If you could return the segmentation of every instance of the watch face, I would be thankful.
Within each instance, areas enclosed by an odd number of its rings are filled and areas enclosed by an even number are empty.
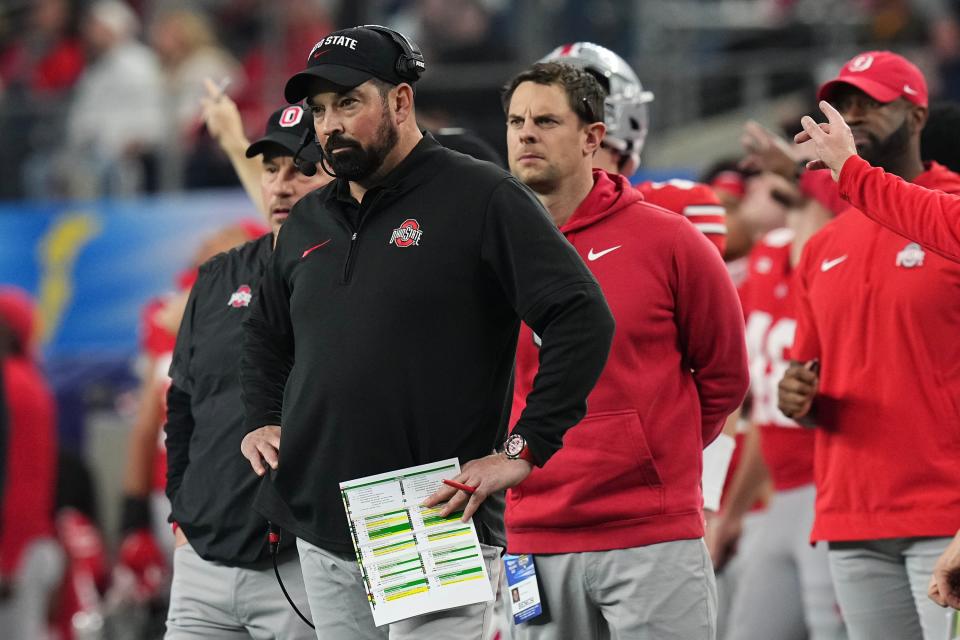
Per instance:
[[[509,457],[516,457],[520,455],[526,443],[523,437],[518,434],[512,434],[504,441],[504,453]]]

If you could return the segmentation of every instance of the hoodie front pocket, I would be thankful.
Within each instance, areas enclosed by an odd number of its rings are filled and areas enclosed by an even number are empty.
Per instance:
[[[637,411],[626,410],[590,415],[564,435],[563,447],[541,468],[535,469],[527,479],[510,493],[515,512],[511,518],[511,526],[536,526],[548,522],[551,526],[576,527],[605,524],[657,515],[663,512],[663,484],[647,442]]]

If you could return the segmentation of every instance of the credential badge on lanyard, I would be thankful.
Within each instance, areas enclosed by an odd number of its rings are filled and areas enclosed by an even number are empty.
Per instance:
[[[506,554],[502,557],[505,565],[512,614],[515,624],[520,624],[538,616],[543,612],[533,555],[524,554],[518,555]]]

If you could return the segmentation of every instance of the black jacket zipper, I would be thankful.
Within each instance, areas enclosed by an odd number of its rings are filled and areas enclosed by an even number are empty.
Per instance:
[[[373,196],[369,206],[364,210],[364,202],[360,206],[360,212],[358,225],[355,230],[348,222],[347,227],[352,231],[341,284],[349,284],[352,276],[354,262],[359,238],[359,234],[367,218],[374,214],[373,209],[387,190],[382,190]]]

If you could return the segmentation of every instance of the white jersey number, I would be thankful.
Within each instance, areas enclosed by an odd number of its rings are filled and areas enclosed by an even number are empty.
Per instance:
[[[754,310],[749,316],[745,331],[750,367],[751,390],[753,398],[752,409],[752,419],[758,424],[773,424],[784,427],[800,427],[797,423],[783,415],[778,408],[778,385],[789,365],[784,356],[785,351],[793,345],[797,322],[791,318],[782,318],[775,323],[769,313]]]

